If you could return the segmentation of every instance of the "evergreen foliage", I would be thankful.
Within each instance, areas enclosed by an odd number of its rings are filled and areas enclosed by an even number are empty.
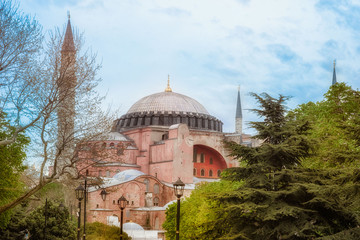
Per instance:
[[[311,144],[306,137],[306,133],[309,128],[309,122],[304,122],[296,121],[293,114],[289,115],[286,115],[286,110],[283,104],[288,98],[280,95],[278,100],[265,93],[258,95],[252,92],[252,94],[261,106],[261,109],[254,109],[252,110],[260,116],[264,118],[264,120],[259,122],[250,122],[250,126],[256,129],[258,134],[253,137],[263,141],[262,146],[251,148],[231,142],[225,142],[226,146],[232,150],[231,155],[242,160],[250,166],[260,165],[268,170],[271,169],[276,170],[274,169],[288,168],[300,163],[300,160],[304,157],[308,156]]]
[[[48,201],[46,208],[45,205],[38,208],[34,211],[30,213],[26,220],[26,226],[30,233],[30,240],[40,239],[44,239],[44,234],[46,234],[46,239],[58,240],[67,239],[75,239],[76,228],[74,223],[70,221],[70,217],[69,212],[67,208],[61,209],[58,205],[53,203],[52,201]],[[47,214],[47,222],[45,227],[45,214]]]
[[[25,232],[28,232],[31,240],[45,239],[44,233],[46,235],[46,239],[57,240],[67,239],[70,240],[76,238],[76,230],[75,223],[70,221],[70,216],[68,210],[65,208],[61,209],[58,205],[53,203],[52,201],[48,201],[47,206],[45,211],[45,204],[30,212],[28,212],[29,208],[26,204],[19,206],[15,209],[10,222],[6,228],[0,230],[0,239],[7,240],[24,239]],[[45,212],[47,215],[47,222],[45,227]]]

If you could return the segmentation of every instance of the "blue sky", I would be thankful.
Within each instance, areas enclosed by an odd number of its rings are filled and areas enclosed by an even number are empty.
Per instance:
[[[20,0],[20,9],[36,17],[46,30],[63,27],[67,20],[67,10],[71,13],[72,25],[85,34],[86,45],[96,52],[102,65],[99,76],[103,79],[98,90],[103,94],[107,93],[106,104],[111,104],[113,108],[119,108],[118,116],[125,114],[131,105],[144,96],[164,91],[169,73],[173,91],[189,96],[199,101],[210,113],[224,122],[224,131],[233,132],[237,90],[237,85],[241,86],[244,122],[257,120],[256,116],[246,110],[256,106],[248,92],[266,92],[274,96],[281,94],[293,97],[288,103],[290,109],[302,103],[321,100],[331,84],[332,77],[333,59],[337,61],[337,81],[345,82],[355,89],[359,89],[360,63],[360,1],[271,0],[148,0]],[[252,132],[245,123],[245,132]]]

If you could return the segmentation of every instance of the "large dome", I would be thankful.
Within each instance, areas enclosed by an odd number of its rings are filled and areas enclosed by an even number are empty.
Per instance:
[[[203,114],[210,115],[207,111],[200,103],[193,99],[187,96],[178,93],[172,92],[161,92],[159,93],[153,94],[145,97],[141,99],[134,104],[132,106],[128,111],[127,114],[134,113],[157,112],[162,112],[160,113],[169,112],[181,113],[180,112],[186,113]]]
[[[149,126],[170,126],[174,124],[185,123],[191,129],[222,132],[222,122],[209,114],[207,110],[197,101],[187,96],[178,93],[172,92],[168,84],[168,88],[163,92],[157,93],[142,98],[134,104],[131,107],[125,115],[121,116],[121,118],[115,121],[113,131],[123,132],[129,129],[146,127]]]

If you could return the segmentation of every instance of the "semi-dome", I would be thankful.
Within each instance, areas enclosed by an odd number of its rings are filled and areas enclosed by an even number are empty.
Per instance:
[[[165,92],[156,93],[142,98],[131,106],[127,113],[119,119],[115,121],[113,131],[123,132],[129,129],[150,126],[169,126],[181,123],[187,124],[190,129],[217,131],[222,132],[222,122],[216,118],[210,115],[203,105],[202,106],[199,102],[192,98],[172,91],[168,82],[168,86],[165,90]]]
[[[134,104],[132,106],[128,111],[127,114],[134,113],[141,113],[158,112],[162,113],[169,112],[174,112],[181,113],[179,112],[187,113],[200,114],[204,114],[209,115],[208,111],[196,100],[187,96],[178,93],[172,92],[161,92],[159,93],[153,94],[145,97],[141,99]]]
[[[132,180],[142,175],[146,175],[142,172],[134,169],[127,169],[129,170],[125,170],[114,175],[113,178],[122,182],[124,182]]]

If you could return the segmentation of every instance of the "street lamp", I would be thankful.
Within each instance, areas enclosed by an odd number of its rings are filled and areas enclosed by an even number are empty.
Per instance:
[[[83,230],[84,228],[83,233],[83,240],[86,240],[86,209],[87,197],[88,199],[87,194],[87,177],[86,177],[88,174],[88,170],[86,173],[84,184],[84,219]]]
[[[106,199],[106,195],[108,194],[105,189],[102,189],[102,191],[100,193],[102,200],[105,201]]]
[[[44,212],[45,222],[43,231],[44,239],[45,240],[46,240],[46,234],[47,220],[48,216],[47,205],[48,205],[47,203],[47,199],[46,197],[45,206]]]
[[[78,223],[77,236],[77,240],[80,240],[80,226],[81,210],[81,202],[84,197],[85,190],[83,186],[82,188],[82,185],[79,185],[75,190],[76,194],[76,198],[77,198],[79,202],[78,203]]]
[[[123,211],[125,208],[127,203],[127,199],[122,195],[118,200],[118,203],[117,203],[121,211],[120,226],[120,240],[123,240]]]
[[[179,240],[179,234],[180,216],[180,198],[182,197],[185,185],[180,179],[179,177],[178,179],[174,184],[173,182],[175,196],[177,197],[177,207],[176,230],[176,240]]]

